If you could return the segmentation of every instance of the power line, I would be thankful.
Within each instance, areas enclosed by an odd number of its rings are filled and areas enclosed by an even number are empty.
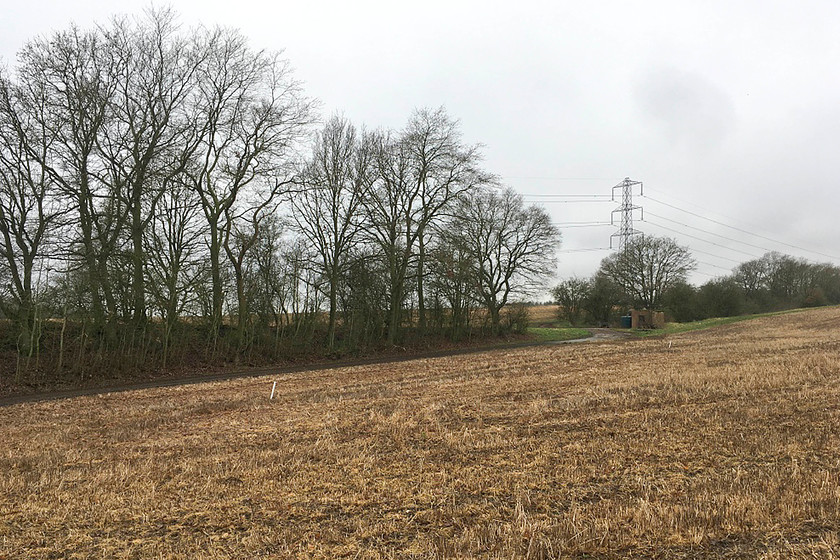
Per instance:
[[[525,197],[537,197],[560,198],[612,198],[611,195],[587,194],[559,194],[545,193],[547,194],[539,193],[523,193],[522,196]]]
[[[808,249],[789,243],[778,240],[721,222],[713,219],[662,201],[647,195],[645,198],[668,207],[722,226],[743,233],[775,243],[787,246],[799,250],[829,258],[835,260],[840,260],[840,257]],[[758,247],[754,245],[752,247]]]
[[[705,212],[717,215],[732,221],[736,223],[740,223],[751,228],[760,228],[760,226],[746,222],[735,217],[729,216],[695,203],[675,196],[669,193],[653,188],[649,188],[649,190],[664,196],[676,200],[694,207]]]
[[[557,252],[564,253],[571,253],[586,252],[605,251],[609,251],[613,249],[606,247],[596,248],[574,249],[562,249]]]
[[[652,216],[692,229],[736,243],[759,249],[763,251],[772,251],[772,249],[752,244],[727,237],[720,234],[698,228],[667,218],[648,212],[648,215]],[[648,220],[648,222],[656,226],[687,236],[692,237],[701,241],[723,247],[731,251],[741,252],[754,258],[761,258],[757,256],[737,249],[717,244],[707,240],[693,236],[684,232],[680,232],[655,223]],[[817,264],[815,261],[803,257],[803,260]]]
[[[761,257],[736,249],[711,241],[662,225],[645,219],[645,223],[664,229],[671,232],[698,240],[709,244],[746,255],[752,258],[759,258]]]
[[[661,205],[753,237],[839,261],[840,257],[808,249],[794,244],[788,243],[719,221],[642,193],[641,196]],[[522,196],[530,203],[574,204],[604,202],[614,201],[614,195],[574,193],[527,193]],[[648,212],[649,216],[666,221],[677,226],[699,232],[741,246],[752,248],[765,252],[772,251],[770,248],[747,242],[652,213]],[[688,233],[647,219],[643,214],[640,221],[670,232],[755,259],[760,257],[752,253]],[[631,214],[627,220],[625,214],[642,208],[633,206],[632,191],[629,197],[623,196],[622,204],[615,212],[622,213],[622,222],[618,236],[633,231]],[[588,222],[557,222],[553,224],[560,229],[591,227],[604,227],[613,223],[590,221]],[[510,178],[572,181],[581,180],[608,180],[603,178],[529,177],[509,177]],[[689,247],[692,252],[709,256],[740,265],[741,261],[718,254]],[[642,184],[626,178],[613,188],[613,194],[616,188],[621,188],[624,196],[628,186]],[[566,253],[586,252],[612,250],[611,248],[566,249],[559,252]],[[729,268],[698,260],[698,264],[729,272]],[[648,189],[657,192],[662,192],[655,189]]]
[[[701,264],[707,266],[713,267],[727,272],[731,272],[731,270],[714,264],[701,261],[697,261],[698,264]]]
[[[610,222],[604,221],[576,221],[574,222],[555,222],[555,225],[580,225],[584,224],[599,225],[614,225]]]
[[[648,212],[648,215],[674,223],[684,227],[721,238],[732,242],[737,243],[764,251],[773,251],[771,249],[730,238],[720,234],[685,224],[681,222],[674,220]]]
[[[721,255],[704,251],[691,247],[691,250],[694,252],[717,258],[724,260],[729,261],[736,264],[741,264],[742,261],[721,256]]]
[[[557,199],[541,200],[531,200],[525,199],[525,202],[532,203],[561,203],[565,204],[576,203],[610,203],[613,202],[609,199],[577,199],[561,200]]]
[[[504,176],[504,179],[536,180],[566,181],[620,181],[622,178],[610,178],[574,177],[561,177],[539,176]]]

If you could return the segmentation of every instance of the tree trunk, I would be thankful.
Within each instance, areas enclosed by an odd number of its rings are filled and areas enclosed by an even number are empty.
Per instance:
[[[18,335],[18,353],[25,355],[29,355],[32,350],[31,340],[35,322],[34,311],[31,294],[23,293],[21,296],[21,301],[17,311]]]
[[[392,281],[392,290],[390,296],[390,303],[388,333],[388,343],[393,346],[396,343],[401,315],[402,291],[401,283],[397,282],[395,286]]]
[[[424,282],[424,269],[425,251],[424,236],[421,229],[418,236],[418,252],[417,285],[418,307],[418,331],[420,335],[425,334],[427,325],[425,303],[423,286]]]
[[[138,194],[133,197],[131,232],[133,246],[132,257],[132,272],[133,318],[135,329],[139,331],[143,329],[146,317],[145,308],[145,278],[144,271],[145,257],[143,247],[143,228],[141,208],[139,197],[140,188],[135,185],[135,190]]]
[[[328,341],[328,346],[329,352],[333,350],[335,345],[336,323],[337,301],[337,275],[336,273],[330,281],[329,300]]]
[[[495,336],[501,334],[500,308],[494,304],[490,307],[492,331]]]
[[[211,336],[213,348],[215,350],[219,335],[222,323],[222,314],[223,296],[221,274],[220,259],[221,245],[217,225],[217,221],[213,220],[210,224],[210,230],[211,236],[209,248],[210,255],[211,277],[211,289],[212,293],[211,298]]]
[[[88,282],[91,295],[92,317],[94,332],[104,331],[105,315],[104,308],[101,298],[101,283],[99,275],[99,268],[94,249],[92,219],[88,211],[88,201],[89,197],[86,180],[83,175],[78,199],[79,217],[84,253],[84,258],[88,275]]]
[[[248,338],[248,334],[250,319],[250,314],[242,271],[241,262],[235,266],[236,279],[236,286],[238,310],[238,315],[239,345],[240,351],[246,350],[250,345]]]

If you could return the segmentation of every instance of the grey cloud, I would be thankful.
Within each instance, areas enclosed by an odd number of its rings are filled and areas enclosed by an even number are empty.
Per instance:
[[[692,149],[708,149],[718,147],[734,128],[736,120],[732,101],[728,95],[703,76],[668,67],[647,72],[637,84],[635,90],[635,101],[642,113],[664,132],[670,142]]]

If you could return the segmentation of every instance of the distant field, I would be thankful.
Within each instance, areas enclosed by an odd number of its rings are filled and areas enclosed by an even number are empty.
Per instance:
[[[280,376],[274,401],[267,400],[274,377],[152,390],[0,408],[0,558],[562,558],[569,557],[742,558],[838,558],[840,544],[840,309],[833,308],[765,318],[657,339],[551,346]]]
[[[536,327],[554,325],[558,319],[558,305],[534,305],[528,307],[529,321],[530,324]]]

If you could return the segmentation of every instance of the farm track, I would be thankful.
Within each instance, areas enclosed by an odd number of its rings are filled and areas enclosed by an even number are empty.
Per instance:
[[[367,358],[347,359],[324,363],[313,363],[281,367],[269,366],[201,375],[161,379],[132,383],[124,383],[107,386],[41,392],[0,397],[0,408],[21,404],[74,398],[79,397],[146,389],[192,385],[202,383],[224,381],[272,375],[287,375],[296,373],[326,371],[347,367],[399,363],[415,360],[464,355],[491,351],[587,342],[605,342],[622,340],[632,337],[630,334],[603,328],[593,328],[589,337],[561,341],[539,342],[523,342],[426,352],[400,356],[389,355]]]

